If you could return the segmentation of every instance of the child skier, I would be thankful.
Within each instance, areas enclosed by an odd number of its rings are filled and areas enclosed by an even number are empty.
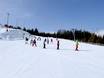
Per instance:
[[[53,43],[53,39],[51,39],[51,43]]]
[[[26,36],[25,40],[25,44],[28,44],[28,40],[29,40]]]
[[[33,45],[33,39],[30,40],[30,45]]]
[[[76,47],[75,51],[78,51],[79,43],[77,39],[76,41]]]
[[[59,40],[57,40],[57,50],[59,50],[59,44],[60,46]]]
[[[32,45],[32,46],[36,45],[34,46],[37,47],[36,40],[34,38]]]
[[[38,37],[37,40],[40,41],[41,41],[41,37]]]
[[[46,48],[46,38],[43,42],[43,48]]]
[[[47,38],[46,42],[47,40],[47,44],[49,44],[49,38]]]

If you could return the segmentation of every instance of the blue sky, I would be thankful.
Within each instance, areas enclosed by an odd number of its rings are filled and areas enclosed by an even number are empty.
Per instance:
[[[94,31],[100,30],[104,29],[104,0],[0,0],[0,22],[1,24],[5,24],[6,22],[7,13],[9,12],[10,14],[10,19],[9,24],[14,25],[18,25],[23,27],[24,26],[28,28],[34,28],[36,27],[41,31],[51,32],[56,31],[59,29],[69,29],[74,28],[87,30]]]

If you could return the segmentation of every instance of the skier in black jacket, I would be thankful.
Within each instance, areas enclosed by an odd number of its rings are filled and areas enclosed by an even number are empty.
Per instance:
[[[59,40],[57,40],[57,50],[59,50],[59,44],[60,46]]]
[[[46,39],[44,39],[43,44],[43,48],[46,48]]]

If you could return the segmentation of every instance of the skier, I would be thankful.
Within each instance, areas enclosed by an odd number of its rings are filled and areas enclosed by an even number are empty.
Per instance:
[[[46,48],[46,39],[44,39],[43,44],[43,48]]]
[[[38,37],[37,40],[40,41],[41,41],[41,37]]]
[[[59,40],[57,40],[57,50],[59,50],[59,44],[60,46]]]
[[[6,32],[8,32],[8,28],[7,27]]]
[[[76,41],[76,47],[75,51],[78,51],[79,43],[77,39]]]
[[[34,46],[37,47],[36,42],[36,40],[34,38],[32,45],[32,46],[36,45]]]
[[[30,45],[33,45],[33,39],[30,40]]]
[[[23,33],[23,40],[25,37],[25,33]]]
[[[47,44],[49,44],[49,38],[47,38]]]
[[[53,43],[53,39],[51,39],[51,43]]]
[[[28,44],[28,40],[29,40],[26,36],[25,38],[25,44]]]

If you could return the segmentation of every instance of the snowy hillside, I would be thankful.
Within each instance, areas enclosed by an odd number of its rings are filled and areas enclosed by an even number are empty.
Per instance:
[[[7,40],[18,40],[22,39],[26,36],[27,37],[29,37],[29,33],[26,32],[21,30],[15,29],[11,29],[9,28],[7,33],[6,28],[0,28],[0,39]]]
[[[102,36],[104,35],[104,30],[99,30],[101,31],[96,32],[97,35]]]
[[[60,42],[60,50],[56,50],[56,39],[53,40],[53,43],[49,43],[51,44],[47,45],[47,49],[43,49],[43,39],[42,37],[42,41],[37,41],[37,47],[33,47],[28,44],[25,44],[24,40],[9,41],[1,40],[0,43],[0,78],[104,78],[104,47],[102,46],[97,46],[88,44],[80,43],[80,47],[78,52],[73,50],[76,48],[73,46],[75,46],[73,41],[65,40],[61,39]]]

